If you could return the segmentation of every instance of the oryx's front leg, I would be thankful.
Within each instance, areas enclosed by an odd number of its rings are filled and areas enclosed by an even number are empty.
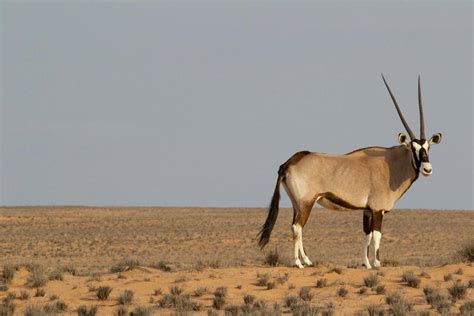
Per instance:
[[[371,211],[367,210],[363,212],[363,230],[365,234],[365,238],[363,244],[363,264],[367,269],[371,269],[372,267],[369,262],[368,255],[369,251],[369,247],[373,236],[372,230],[372,226],[373,216]]]
[[[380,262],[379,251],[380,243],[382,235],[381,231],[382,227],[382,223],[383,219],[384,211],[377,211],[379,212],[374,212],[373,217],[373,228],[372,230],[374,242],[374,246],[375,256],[374,265],[375,267],[379,267],[381,266]]]
[[[304,268],[299,258],[299,253],[302,237],[302,227],[298,224],[293,224],[292,227],[293,234],[294,250],[294,261],[296,266],[301,269]]]

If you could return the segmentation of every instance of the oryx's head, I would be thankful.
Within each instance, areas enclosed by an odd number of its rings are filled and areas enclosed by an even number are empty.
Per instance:
[[[399,133],[398,138],[400,143],[411,149],[413,165],[417,171],[422,173],[424,176],[428,176],[432,174],[432,166],[429,160],[429,149],[432,144],[439,144],[442,138],[442,133],[435,133],[429,140],[426,139],[425,132],[423,111],[421,91],[420,76],[418,78],[418,95],[420,119],[420,138],[417,138],[410,128],[403,116],[395,98],[388,85],[383,75],[382,76],[383,80],[393,101],[394,104],[402,122],[410,137],[410,141],[408,140],[406,135],[402,133]]]

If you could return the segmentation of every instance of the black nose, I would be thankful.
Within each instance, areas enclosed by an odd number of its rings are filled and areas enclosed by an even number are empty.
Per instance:
[[[423,170],[427,173],[429,173],[433,170],[431,169],[423,168]]]

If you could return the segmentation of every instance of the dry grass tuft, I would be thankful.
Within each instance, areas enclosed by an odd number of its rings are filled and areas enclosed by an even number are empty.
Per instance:
[[[109,286],[100,286],[98,289],[96,294],[98,299],[102,301],[103,301],[107,300],[113,289]]]
[[[456,257],[455,255],[457,261],[468,262],[474,262],[474,240],[472,240],[468,243],[467,243],[461,247],[461,249],[457,252]]]
[[[273,266],[273,267],[277,266],[281,263],[279,253],[277,248],[273,249],[275,250],[270,250],[265,256],[265,260],[264,262],[266,265]]]
[[[98,308],[99,307],[95,306],[88,307],[84,305],[82,305],[78,307],[77,312],[78,316],[94,316],[96,315],[98,311]]]
[[[316,286],[318,288],[323,288],[327,286],[327,280],[326,278],[322,278],[318,280],[317,279]]]
[[[117,273],[127,271],[135,268],[139,266],[140,266],[140,261],[136,259],[127,258],[114,265],[110,268],[110,272],[115,273]]]
[[[450,295],[453,302],[456,302],[458,300],[463,299],[466,297],[467,293],[467,287],[464,283],[460,281],[455,281],[451,287],[448,287],[448,291]]]
[[[130,290],[125,290],[119,295],[118,300],[117,298],[119,304],[124,305],[128,305],[132,303],[134,296],[134,292]]]
[[[336,292],[339,297],[346,297],[348,295],[348,291],[345,287],[341,287],[336,291],[338,292]]]
[[[33,265],[30,270],[30,274],[28,277],[28,282],[34,287],[41,287],[45,285],[48,281],[49,278],[45,272],[43,267],[38,265]]]
[[[413,305],[400,293],[396,292],[390,294],[386,296],[386,303],[391,306],[390,307],[390,312],[391,312],[393,316],[404,316],[406,315],[413,310]]]
[[[402,282],[406,282],[408,286],[415,288],[420,284],[421,280],[415,275],[413,271],[404,271],[401,278],[402,280]]]
[[[377,286],[379,283],[379,279],[377,274],[375,273],[373,273],[368,276],[364,278],[364,282],[365,286],[371,288]]]
[[[460,306],[460,312],[462,316],[470,316],[474,315],[474,300],[468,300],[470,301],[466,301],[463,305]]]
[[[311,293],[311,288],[309,287],[302,287],[299,292],[299,297],[304,301],[311,301],[313,299],[314,295],[315,294]]]
[[[14,275],[16,271],[15,267],[12,265],[4,265],[3,268],[2,277],[5,283],[10,283],[13,279]]]

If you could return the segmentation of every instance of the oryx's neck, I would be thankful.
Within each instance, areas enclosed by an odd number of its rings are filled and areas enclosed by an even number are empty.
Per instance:
[[[417,180],[419,173],[413,164],[413,160],[411,151],[404,145],[388,148],[388,157],[387,161],[390,166],[389,169],[389,178],[390,186],[391,190],[395,192],[399,199],[409,188],[413,183],[413,182]]]

